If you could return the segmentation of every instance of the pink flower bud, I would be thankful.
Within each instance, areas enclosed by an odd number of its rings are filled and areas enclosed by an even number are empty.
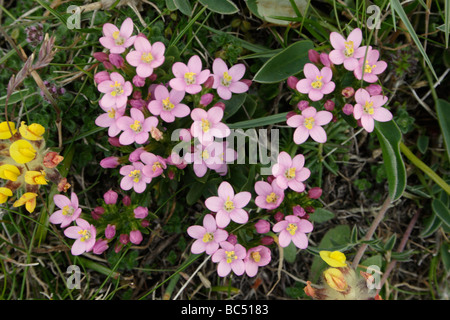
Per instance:
[[[353,87],[347,87],[342,90],[342,96],[346,98],[348,98],[352,97],[355,93],[355,91]]]
[[[282,221],[284,218],[284,214],[282,212],[278,212],[274,215],[274,219],[278,222]]]
[[[211,76],[204,82],[204,85],[203,83],[204,88],[210,88],[208,89],[212,88],[212,87],[214,83],[214,78],[215,77]]]
[[[299,217],[303,217],[306,213],[305,209],[303,208],[299,205],[298,205],[293,208],[293,213],[294,215]]]
[[[124,60],[122,56],[118,54],[114,54],[112,53],[110,54],[109,55],[109,60],[115,67],[119,68],[123,67],[124,63]]]
[[[130,206],[131,204],[131,198],[127,195],[125,195],[122,200],[123,205],[126,206]]]
[[[297,113],[293,111],[291,111],[287,113],[286,118],[287,119],[288,119],[293,116],[296,115],[297,115]]]
[[[320,59],[320,56],[318,52],[312,49],[308,50],[308,56],[309,60],[313,63],[319,63]]]
[[[119,164],[119,159],[118,157],[110,156],[112,157],[108,157],[100,161],[100,165],[101,167],[106,169],[107,168],[116,168],[120,163]]]
[[[381,95],[382,93],[382,87],[380,85],[374,84],[370,84],[366,89],[369,93],[372,96],[377,95]]]
[[[324,108],[328,111],[333,111],[335,107],[335,103],[331,100],[327,100],[324,104]]]
[[[107,239],[111,239],[115,236],[116,232],[116,227],[117,226],[108,224],[105,230],[105,236]]]
[[[96,84],[98,84],[104,81],[106,81],[110,80],[110,76],[108,72],[106,71],[99,71],[101,72],[97,72],[94,76],[94,80]]]
[[[154,72],[151,76],[150,74],[149,80],[153,82],[157,80],[157,76]]]
[[[317,199],[321,197],[322,193],[322,189],[319,187],[312,187],[308,192],[308,194],[309,198],[313,199]]]
[[[342,110],[344,114],[349,115],[353,114],[354,107],[352,107],[354,106],[350,104],[346,104],[344,105]]]
[[[255,224],[256,232],[262,234],[266,233],[270,231],[270,224],[267,220],[259,219]]]
[[[108,243],[106,240],[102,239],[97,239],[95,243],[93,249],[92,249],[94,254],[100,255],[101,254],[108,249]]]
[[[315,212],[315,208],[311,206],[309,206],[305,208],[306,212],[309,213],[314,213]]]
[[[117,243],[114,248],[114,250],[116,254],[120,252],[123,246],[122,244],[118,243]]]
[[[169,179],[172,180],[173,180],[175,176],[175,172],[173,170],[169,170],[167,173]]]
[[[207,93],[203,95],[202,95],[200,99],[200,105],[203,107],[205,107],[209,105],[212,101],[214,97],[215,96],[211,93]]]
[[[293,76],[289,76],[287,80],[287,83],[288,87],[294,90],[296,90],[296,86],[298,82],[299,81],[297,77]]]
[[[132,80],[134,86],[139,87],[143,87],[145,84],[145,78],[140,77],[137,75],[135,75]]]
[[[275,178],[273,175],[269,175],[267,178],[267,182],[270,184],[272,184],[272,183]]]
[[[142,233],[138,230],[134,230],[130,232],[130,234],[129,238],[131,243],[138,245],[142,242],[143,238]]]
[[[139,147],[141,148],[138,148],[132,152],[130,153],[129,158],[128,160],[133,163],[134,162],[140,161],[140,155],[145,151],[143,147]]]
[[[147,228],[150,224],[151,223],[147,220],[143,220],[141,221],[141,225],[143,228]]]
[[[214,107],[219,107],[223,110],[225,110],[225,104],[222,102],[216,102],[218,103],[214,104]]]
[[[101,63],[104,65],[105,69],[110,70],[114,70],[114,65],[108,61],[105,61]]]
[[[323,65],[327,67],[331,67],[332,64],[329,58],[328,54],[324,53],[321,53],[319,57],[320,57],[320,60]]]
[[[106,204],[113,204],[113,205],[117,203],[118,195],[115,191],[111,190],[110,190],[106,192],[103,197]]]
[[[95,52],[93,55],[94,58],[98,61],[104,63],[102,62],[109,61],[108,54],[107,54],[104,52]]]
[[[120,243],[125,244],[127,244],[130,240],[130,238],[128,234],[121,234],[119,237],[119,239]]]
[[[131,106],[131,107],[141,110],[139,111],[143,111],[143,109],[146,105],[147,103],[142,99],[130,99],[129,102]]]
[[[135,208],[133,212],[136,219],[143,219],[147,217],[148,213],[148,208],[140,206],[136,208]]]
[[[264,236],[261,240],[261,244],[266,246],[270,245],[274,242],[274,238],[270,236]]]
[[[110,144],[111,145],[115,147],[121,147],[122,145],[119,141],[119,137],[108,137],[108,141]]]
[[[308,101],[304,100],[302,100],[297,104],[297,108],[301,111],[302,111],[309,107],[309,105]]]
[[[249,79],[241,79],[240,81],[244,83],[249,87],[252,85],[252,81]]]
[[[229,234],[229,235],[226,241],[232,244],[232,245],[236,245],[237,243],[237,236],[233,234]]]
[[[91,213],[92,218],[95,220],[97,220],[101,218],[101,216],[105,211],[106,210],[102,207],[99,206],[95,208],[94,209]]]

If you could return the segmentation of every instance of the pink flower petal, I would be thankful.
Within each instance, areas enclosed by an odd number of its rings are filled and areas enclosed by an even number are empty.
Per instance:
[[[131,35],[133,31],[133,22],[131,18],[126,18],[128,19],[125,19],[121,26],[120,31],[120,35],[121,35],[126,38],[129,38]]]
[[[244,76],[246,69],[244,64],[236,64],[230,68],[228,72],[231,77],[233,82],[240,80]]]
[[[363,114],[361,118],[361,123],[364,129],[368,132],[372,132],[374,129],[374,122],[373,118],[369,115],[367,114]]]
[[[315,81],[317,76],[320,76],[321,74],[319,70],[314,64],[310,63],[306,63],[304,66],[304,67],[303,71],[306,78]]]
[[[295,115],[289,118],[288,118],[286,122],[288,126],[296,128],[297,127],[301,125],[303,125],[304,121],[304,117],[300,115]]]
[[[137,37],[135,40],[134,45],[135,49],[141,53],[146,53],[151,52],[151,50],[152,48],[150,43],[146,38],[142,37]]]
[[[310,131],[309,129],[309,133],[312,139],[319,143],[325,143],[327,139],[327,136],[325,130],[320,126],[314,126]]]
[[[191,252],[194,254],[199,254],[205,252],[206,248],[206,243],[201,239],[195,240],[191,247]]]
[[[345,41],[346,41],[342,35],[336,32],[331,32],[330,37],[330,42],[334,49],[340,50],[344,50],[345,48]]]
[[[189,60],[187,66],[189,68],[190,72],[194,72],[196,74],[200,73],[200,72],[202,68],[202,62],[199,56],[197,55],[193,55]]]
[[[219,210],[216,215],[216,221],[217,225],[219,228],[223,228],[227,227],[230,222],[230,216],[227,212],[223,210]]]
[[[240,224],[244,224],[247,223],[249,216],[248,218],[248,213],[243,209],[234,209],[230,214],[230,218],[235,222]]]
[[[305,142],[308,139],[309,135],[309,130],[305,127],[302,125],[303,126],[299,126],[294,132],[294,136],[293,136],[295,144],[301,144]]]
[[[242,93],[247,92],[249,89],[248,85],[243,82],[237,81],[239,82],[234,82],[230,84],[229,89],[231,92],[239,94]]]
[[[195,239],[202,239],[206,231],[204,227],[196,225],[192,226],[191,225],[188,229],[187,227],[187,232],[189,236]]]
[[[279,245],[282,247],[287,247],[290,243],[292,238],[288,231],[284,230],[282,230],[279,235]]]
[[[318,111],[315,117],[315,124],[318,125],[322,126],[328,124],[333,119],[333,115],[331,112],[327,111]]]
[[[311,89],[308,94],[309,99],[311,99],[313,101],[318,101],[322,99],[324,95],[320,90],[315,89]]]
[[[220,58],[216,58],[213,62],[212,68],[213,72],[215,75],[222,76],[224,72],[228,72],[228,68],[225,62]]]
[[[224,205],[224,201],[223,198],[217,196],[213,196],[208,198],[205,200],[205,206],[210,210],[214,212],[218,212],[219,210],[223,209]]]
[[[292,236],[292,240],[296,247],[302,249],[306,249],[308,245],[308,240],[307,236],[304,233],[300,232],[297,231],[293,237]]]
[[[377,108],[374,108],[374,112],[372,116],[374,120],[376,120],[382,122],[386,122],[392,120],[393,116],[391,112],[385,108],[381,107]]]

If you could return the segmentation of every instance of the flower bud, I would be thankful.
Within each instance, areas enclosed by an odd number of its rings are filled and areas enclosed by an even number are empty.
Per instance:
[[[309,198],[314,199],[319,199],[322,194],[323,190],[319,187],[312,187],[308,192],[308,194]]]
[[[151,223],[147,220],[143,220],[141,221],[141,225],[143,228],[147,228],[150,224]]]
[[[108,224],[105,230],[105,236],[107,239],[111,239],[115,236],[116,232],[116,227],[117,226]]]
[[[255,224],[256,232],[262,234],[266,233],[270,231],[270,224],[267,220],[259,219]]]
[[[355,93],[355,91],[353,87],[347,87],[343,89],[341,93],[344,98],[348,98],[352,97]]]
[[[270,236],[264,236],[261,240],[261,244],[266,246],[270,245],[274,242],[274,238]]]
[[[154,127],[152,129],[151,127],[150,134],[151,132],[151,137],[157,141],[159,141],[163,139],[163,134],[158,128]]]
[[[43,163],[46,168],[53,168],[57,166],[64,158],[64,157],[60,155],[56,152],[50,151],[52,152],[49,152],[44,156]]]
[[[100,219],[102,214],[104,214],[105,210],[103,207],[97,206],[99,207],[95,207],[93,211],[91,211],[91,215],[94,220],[96,220]]]
[[[280,212],[278,212],[274,215],[274,219],[278,222],[282,221],[284,219],[284,215],[283,213],[279,211]]]
[[[222,102],[216,102],[218,103],[214,104],[214,107],[219,107],[223,110],[225,110],[225,104]]]
[[[130,242],[136,245],[138,245],[142,242],[143,238],[142,233],[138,230],[134,230],[130,232],[130,237],[129,235]]]
[[[148,208],[140,206],[136,208],[135,208],[133,212],[136,219],[143,219],[147,217],[148,213]]]
[[[203,86],[206,88],[210,88],[208,89],[212,88],[212,87],[214,83],[214,78],[215,77],[211,76],[204,82]]]
[[[130,238],[128,234],[121,234],[119,237],[119,239],[120,243],[124,244],[128,244],[126,243],[130,242]]]
[[[104,63],[102,62],[109,61],[108,54],[107,54],[104,52],[95,52],[93,55],[94,58],[98,61]]]
[[[110,54],[109,55],[109,60],[115,67],[119,68],[123,67],[124,63],[124,60],[122,56],[118,54],[114,54],[112,53]]]
[[[212,101],[214,97],[215,96],[211,93],[207,93],[203,95],[202,95],[200,99],[200,105],[203,107],[205,107],[209,105]]]
[[[323,273],[326,283],[333,289],[340,292],[343,292],[347,290],[348,286],[343,274],[339,269],[335,268],[329,268]]]
[[[353,105],[349,104],[346,104],[344,105],[342,110],[344,114],[348,115],[352,115],[353,113],[354,108]]]
[[[102,239],[101,239],[96,240],[96,241],[92,250],[93,250],[93,253],[98,255],[101,254],[108,249],[108,243],[106,240]]]
[[[309,104],[308,101],[304,100],[301,100],[297,105],[298,109],[301,111],[305,110],[308,106],[309,108]]]
[[[131,204],[131,200],[130,196],[126,195],[125,195],[122,200],[123,205],[126,206],[130,206]]]
[[[322,64],[327,67],[331,67],[331,63],[332,64],[329,58],[329,55],[325,53],[321,53],[319,57]]]
[[[137,75],[135,75],[132,80],[134,86],[139,87],[143,87],[145,84],[145,78],[143,78]]]
[[[124,146],[120,143],[119,138],[120,137],[108,137],[108,141],[110,144],[111,145],[115,147],[119,147]]]
[[[295,115],[297,115],[297,113],[293,111],[289,111],[286,116],[286,120]]]
[[[300,217],[304,217],[306,214],[306,212],[304,208],[303,208],[299,205],[298,205],[293,208],[293,214],[296,216]]]
[[[335,107],[335,103],[331,100],[327,100],[324,105],[324,108],[328,111],[333,111]]]
[[[309,60],[313,63],[318,63],[320,60],[320,54],[316,51],[312,49],[308,50],[308,56]]]
[[[287,80],[287,83],[288,87],[294,90],[296,90],[296,86],[298,82],[299,81],[297,77],[293,76],[289,76]]]
[[[116,168],[120,163],[119,164],[119,159],[118,157],[110,156],[112,157],[108,157],[100,161],[100,165],[101,167],[106,169],[109,168]]]
[[[98,84],[102,83],[101,82],[110,80],[110,76],[108,72],[106,71],[100,71],[94,75],[94,82]]]
[[[229,234],[229,235],[226,241],[232,244],[232,245],[236,245],[237,243],[237,236],[233,234]]]
[[[113,204],[113,205],[117,203],[118,195],[115,191],[111,190],[110,190],[106,192],[103,197],[106,204]]]
[[[372,96],[377,95],[381,95],[382,93],[382,87],[380,85],[376,84],[370,84],[366,89],[369,93]]]
[[[145,151],[143,147],[142,147],[137,148],[137,149],[130,153],[129,157],[129,161],[133,163],[134,162],[140,161],[140,155]]]
[[[249,79],[241,79],[240,81],[247,85],[249,88],[252,84],[252,81]]]

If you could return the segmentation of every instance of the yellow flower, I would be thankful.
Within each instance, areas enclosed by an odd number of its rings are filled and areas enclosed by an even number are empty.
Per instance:
[[[12,122],[7,122],[5,121],[0,123],[0,139],[8,139],[12,137],[11,132],[14,134],[18,131],[17,130],[15,127],[15,123]],[[8,123],[9,123],[9,127],[8,128]],[[10,128],[11,130],[10,132]]]
[[[22,120],[20,128],[19,126],[19,131],[23,138],[34,141],[43,139],[42,135],[45,133],[45,129],[42,125],[35,123],[32,124],[28,126],[24,123],[26,122]]]
[[[0,167],[0,178],[9,180],[14,181],[16,181],[18,177],[21,173],[19,169],[15,166],[10,164],[6,164],[1,166]]]
[[[342,292],[347,290],[348,286],[343,274],[339,269],[333,268],[329,268],[323,273],[325,280],[329,286],[333,289],[337,291]]]
[[[47,181],[45,177],[46,175],[45,171],[41,170],[40,172],[38,171],[27,171],[25,175],[25,182],[32,185],[46,185],[47,183]]]
[[[36,206],[36,199],[37,195],[36,193],[28,192],[24,194],[23,194],[21,198],[14,202],[13,207],[17,207],[21,206],[25,204],[25,207],[28,212],[31,213],[33,212]]]
[[[6,202],[8,197],[11,197],[13,195],[11,190],[5,187],[0,187],[0,204]]]
[[[11,144],[9,151],[10,151],[10,156],[17,162],[22,164],[31,161],[35,158],[36,155],[36,151],[33,147],[28,141],[24,140],[18,140]]]
[[[346,261],[346,257],[342,252],[336,251],[331,252],[329,251],[320,251],[319,253],[321,258],[329,265],[332,267],[345,267],[347,266]]]

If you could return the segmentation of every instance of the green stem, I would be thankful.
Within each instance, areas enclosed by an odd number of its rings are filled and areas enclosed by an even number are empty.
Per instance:
[[[409,148],[401,142],[400,145],[400,149],[401,151],[413,164],[427,175],[437,184],[448,194],[450,194],[450,186],[428,166],[413,154]]]

